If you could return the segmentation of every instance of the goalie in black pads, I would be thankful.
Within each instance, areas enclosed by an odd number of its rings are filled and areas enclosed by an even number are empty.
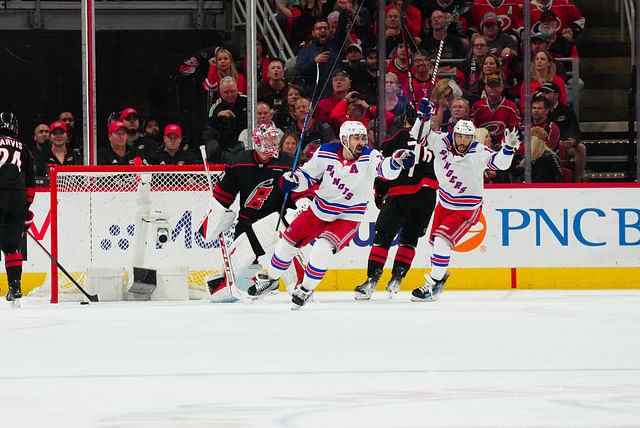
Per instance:
[[[236,154],[231,164],[226,166],[223,178],[215,184],[208,212],[199,227],[199,231],[206,240],[214,239],[231,227],[236,218],[236,213],[229,209],[239,194],[239,209],[233,244],[229,251],[234,270],[239,271],[256,262],[259,257],[272,250],[278,239],[278,234],[275,230],[279,211],[282,205],[285,193],[277,186],[280,176],[292,169],[294,158],[287,153],[280,153],[277,138],[277,129],[269,125],[262,125],[254,130],[253,138],[255,149],[243,151]],[[212,301],[223,301],[231,296],[225,280],[225,275],[221,273],[207,281],[212,297]],[[295,201],[298,194],[287,201],[288,208],[295,208]],[[302,276],[304,268],[298,265],[297,269]],[[257,229],[264,232],[256,234]]]
[[[23,259],[20,249],[20,243],[24,233],[31,226],[33,215],[29,208],[35,195],[35,182],[32,156],[26,145],[16,138],[18,133],[18,120],[12,112],[0,112],[0,245],[5,257],[5,264],[9,289],[5,298],[17,307],[22,296],[21,286],[22,264]]]
[[[425,235],[436,201],[437,180],[433,168],[433,152],[421,147],[419,156],[415,160],[415,164],[412,177],[408,171],[403,170],[398,178],[391,181],[378,178],[374,183],[376,205],[381,209],[375,225],[375,233],[373,245],[368,260],[366,281],[355,288],[355,300],[369,300],[376,288],[384,267],[394,237],[399,233],[399,242],[392,269],[392,277],[385,287],[390,298],[399,291],[401,283],[412,263],[419,238]],[[411,127],[416,118],[416,110],[410,104],[405,111],[404,125],[394,136],[383,141],[381,149],[384,157],[389,157],[397,150],[402,149],[415,150],[417,136],[409,134]]]

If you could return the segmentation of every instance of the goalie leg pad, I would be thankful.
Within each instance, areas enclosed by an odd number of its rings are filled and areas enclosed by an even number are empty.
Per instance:
[[[245,270],[252,264],[256,257],[256,256],[252,248],[246,233],[242,233],[232,244],[230,250],[230,257],[234,272],[240,272]]]

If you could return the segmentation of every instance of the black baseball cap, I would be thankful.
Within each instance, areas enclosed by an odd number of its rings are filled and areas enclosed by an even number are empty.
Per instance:
[[[339,75],[341,75],[349,79],[351,79],[350,78],[349,74],[345,71],[341,69],[338,69],[334,71],[331,77],[333,78]]]
[[[561,92],[559,86],[555,82],[549,81],[545,83],[538,89],[544,92],[548,92],[559,93]]]
[[[496,85],[503,85],[503,81],[500,75],[498,74],[490,74],[487,76],[487,80],[486,82],[487,86]]]

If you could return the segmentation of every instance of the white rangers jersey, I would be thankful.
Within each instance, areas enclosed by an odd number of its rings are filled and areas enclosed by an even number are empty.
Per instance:
[[[391,158],[383,158],[379,151],[366,147],[358,158],[353,160],[345,160],[342,155],[342,146],[339,142],[324,144],[317,150],[309,161],[296,169],[295,173],[300,183],[296,191],[303,191],[319,183],[311,208],[315,215],[322,220],[329,221],[341,219],[360,221],[365,213],[369,202],[373,197],[373,182],[376,177],[382,177],[389,180],[397,178],[401,172],[400,168],[395,170],[391,168]]]
[[[499,170],[504,170],[510,167],[513,157],[513,152],[502,148],[498,153],[476,141],[472,141],[468,151],[462,155],[457,153],[453,145],[453,133],[443,133],[431,130],[430,122],[425,122],[423,127],[429,131],[423,143],[431,149],[434,154],[434,168],[438,183],[438,200],[443,207],[453,210],[474,210],[482,204],[482,192],[484,185],[483,174],[486,169]],[[412,133],[420,126],[420,119],[417,120]]]

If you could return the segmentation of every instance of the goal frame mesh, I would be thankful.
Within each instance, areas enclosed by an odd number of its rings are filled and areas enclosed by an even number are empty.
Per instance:
[[[150,205],[150,211],[172,208],[170,202],[175,195],[179,203],[184,203],[185,194],[194,206],[188,206],[192,221],[191,228],[195,229],[197,223],[207,210],[211,193],[207,180],[204,165],[175,166],[171,165],[143,166],[60,166],[50,169],[51,215],[51,254],[71,275],[84,289],[87,265],[82,269],[68,259],[72,259],[68,239],[69,227],[80,229],[78,233],[83,234],[78,224],[68,225],[61,216],[68,208],[60,203],[70,203],[64,199],[71,195],[86,194],[90,201],[102,194],[116,195],[121,194],[130,199],[138,197],[142,177],[152,177],[149,186],[152,201]],[[221,263],[220,251],[210,249],[220,245],[213,241],[206,243],[209,249],[198,248],[200,260],[204,257],[202,252],[206,251],[206,257],[211,257],[208,270],[192,270],[189,261],[189,286],[205,290],[204,276],[218,270]],[[80,293],[60,271],[52,259],[50,271],[50,303],[58,303],[60,299],[62,281],[66,282],[70,293]],[[225,165],[209,165],[214,186],[222,177]],[[90,216],[87,220],[90,230],[95,221],[93,207],[88,207]],[[163,177],[168,177],[187,184],[165,184]],[[99,245],[91,232],[88,238],[91,249]],[[80,184],[65,187],[64,180],[76,179]],[[163,206],[156,206],[153,195],[163,200]],[[119,185],[109,182],[114,177],[120,177]],[[230,244],[232,237],[232,229],[225,236]],[[179,249],[173,249],[173,255],[183,256]],[[104,211],[102,215],[112,215],[114,211]],[[106,185],[97,185],[102,180],[110,183]],[[80,240],[87,240],[87,236],[79,236]],[[134,258],[133,253],[122,257]],[[128,221],[134,222],[129,213]],[[153,183],[160,176],[160,182]],[[135,235],[135,226],[133,234],[129,229],[131,236]],[[125,276],[131,273],[127,269]],[[169,227],[173,224],[170,220]]]

